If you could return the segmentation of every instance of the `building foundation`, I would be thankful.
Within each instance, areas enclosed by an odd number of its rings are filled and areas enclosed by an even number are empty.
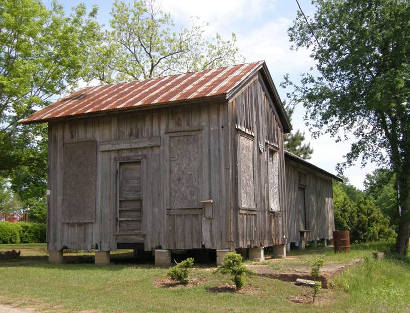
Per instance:
[[[256,261],[260,262],[265,260],[264,255],[264,248],[262,247],[257,247],[255,248],[249,248],[249,260]]]
[[[48,251],[49,257],[48,255],[48,259],[49,263],[56,264],[62,264],[63,262],[63,251]]]
[[[225,249],[221,250],[216,250],[216,265],[219,266],[223,264],[225,256],[232,251],[228,249]]]
[[[272,255],[275,258],[286,258],[286,255],[287,245],[283,244],[279,245],[275,245],[273,246]],[[289,246],[290,248],[290,245]]]
[[[171,252],[170,250],[162,249],[156,249],[155,252],[155,266],[162,267],[169,267],[171,264]]]
[[[110,252],[108,251],[95,251],[95,264],[98,265],[106,265],[110,264]]]

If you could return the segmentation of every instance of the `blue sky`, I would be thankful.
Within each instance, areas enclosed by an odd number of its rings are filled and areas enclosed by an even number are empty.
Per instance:
[[[287,34],[287,30],[296,15],[298,7],[295,0],[209,0],[205,1],[187,0],[156,0],[157,4],[161,6],[164,11],[169,12],[178,26],[189,26],[192,17],[198,17],[202,23],[208,23],[205,34],[212,37],[216,32],[228,38],[233,31],[236,35],[241,54],[245,57],[246,62],[251,62],[259,60],[265,60],[281,97],[285,101],[285,92],[278,86],[287,72],[296,81],[300,74],[308,70],[315,63],[309,56],[309,51],[304,50],[294,51],[290,50],[290,44]],[[304,131],[314,151],[311,162],[335,174],[335,167],[337,163],[343,161],[343,156],[349,151],[350,141],[336,143],[334,139],[327,135],[314,139],[310,137],[308,129],[305,125],[304,110],[301,106],[297,106],[292,120],[294,129],[299,129]],[[99,1],[76,1],[60,1],[68,12],[70,8],[81,2],[85,2],[89,8],[96,4],[99,8],[99,21],[105,24],[109,23],[112,0]],[[364,168],[359,165],[351,167],[345,171],[344,175],[348,177],[351,183],[362,189],[365,174],[370,172],[377,167],[371,164]],[[314,12],[309,0],[300,0],[304,12],[308,15]],[[52,1],[46,0],[46,5]]]

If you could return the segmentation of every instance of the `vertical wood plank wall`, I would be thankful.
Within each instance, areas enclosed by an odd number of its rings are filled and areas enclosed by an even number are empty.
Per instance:
[[[230,149],[236,152],[231,154],[232,162],[232,169],[229,176],[233,183],[231,191],[232,202],[230,211],[232,219],[231,225],[233,241],[232,248],[241,248],[267,246],[285,243],[287,234],[286,226],[286,213],[284,200],[285,194],[285,180],[283,142],[283,128],[273,102],[260,75],[256,75],[249,82],[229,103],[230,125],[231,132],[230,139]],[[274,196],[279,198],[279,211],[270,211],[269,190],[274,189],[269,187],[268,163],[269,149],[273,149],[279,156],[279,165],[277,181],[279,191]],[[254,198],[254,205],[250,206],[249,194],[244,194],[250,188],[249,184],[253,182]],[[247,166],[253,169],[253,178],[242,177],[242,175],[250,175],[243,168]],[[251,141],[251,148],[247,156],[240,155],[247,152],[244,146],[248,146]],[[247,165],[243,164],[244,160],[251,160],[252,164]],[[248,180],[248,184],[244,185],[244,180]]]
[[[297,167],[287,166],[286,172],[283,145],[283,128],[273,100],[260,74],[255,74],[228,103],[197,103],[133,112],[111,113],[104,115],[49,122],[49,150],[48,247],[51,251],[66,248],[85,250],[96,249],[104,251],[116,249],[118,243],[144,243],[144,249],[191,249],[196,248],[227,249],[268,246],[299,240],[299,233],[295,202],[298,185]],[[95,140],[97,144],[97,162],[95,222],[66,222],[62,219],[64,152],[64,144]],[[131,236],[117,234],[117,173],[118,163],[127,161],[141,161],[142,201],[142,222],[141,231]],[[308,239],[331,238],[334,227],[331,181],[308,173],[306,181],[306,201],[310,230]],[[275,178],[269,175],[269,151],[275,153],[278,166],[275,188],[270,185]],[[276,190],[274,197],[279,198],[279,208],[271,209],[271,190]],[[191,176],[182,177],[179,173],[186,173]]]
[[[333,210],[333,199],[332,182],[331,178],[319,174],[300,164],[286,158],[286,183],[287,199],[286,203],[289,216],[287,225],[288,231],[288,242],[298,242],[300,238],[301,213],[297,209],[302,205],[298,201],[298,189],[300,185],[299,176],[302,174],[304,178],[303,185],[305,189],[305,204],[307,220],[306,222],[308,231],[306,234],[306,240],[329,239],[333,239],[333,231],[335,228]]]
[[[49,123],[49,178],[48,187],[50,194],[48,201],[48,249],[55,250],[66,248],[86,250],[95,249],[106,251],[116,249],[118,242],[143,242],[145,251],[160,247],[171,249],[209,248],[218,249],[228,248],[230,235],[226,230],[230,200],[228,196],[230,180],[226,177],[229,170],[228,147],[228,108],[226,103],[204,103],[179,106],[134,112],[120,113],[112,113],[104,116],[73,119]],[[97,177],[95,222],[64,223],[62,219],[64,144],[87,141],[94,139],[97,143]],[[117,228],[116,196],[117,188],[117,163],[122,160],[131,160],[136,159],[143,160],[144,167],[142,180],[144,185],[143,198],[143,232],[132,237],[120,237],[116,236]],[[179,186],[171,186],[171,179],[179,179],[171,176],[171,170],[178,172],[179,168],[171,168],[170,163],[174,161],[174,166],[184,166],[185,159],[177,163],[174,158],[184,158],[184,153],[170,153],[170,143],[173,149],[184,149],[183,140],[177,140],[178,136],[194,135],[190,140],[198,140],[195,150],[195,156],[189,155],[187,161],[193,157],[198,158],[200,177],[193,177],[198,186],[190,186],[186,191],[191,193],[189,200],[178,204],[174,197],[170,197],[170,189]],[[205,215],[202,201],[213,200]],[[188,167],[180,169],[188,172],[196,170]],[[189,178],[186,183],[192,183]],[[197,172],[191,174],[197,176]]]

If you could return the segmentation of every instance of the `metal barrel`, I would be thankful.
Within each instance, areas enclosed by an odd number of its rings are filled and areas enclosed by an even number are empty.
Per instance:
[[[334,249],[335,252],[349,252],[350,250],[350,235],[349,231],[335,230],[337,231],[333,231]]]

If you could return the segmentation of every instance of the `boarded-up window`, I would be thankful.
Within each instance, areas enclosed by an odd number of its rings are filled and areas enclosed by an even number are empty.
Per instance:
[[[198,134],[192,135],[170,136],[169,143],[170,171],[170,182],[169,186],[170,190],[170,208],[176,209],[185,208],[200,208],[200,195],[201,171],[200,138]]]
[[[96,167],[97,163],[96,156],[96,141],[81,142],[66,144],[64,146],[63,184],[63,221],[69,223],[74,223],[95,222],[95,217],[96,182]]]
[[[238,134],[238,186],[239,204],[241,208],[255,208],[254,187],[254,176],[253,153],[253,140],[247,137]]]
[[[280,211],[279,198],[279,153],[272,149],[268,149],[268,174],[269,196],[269,210],[274,211]]]

